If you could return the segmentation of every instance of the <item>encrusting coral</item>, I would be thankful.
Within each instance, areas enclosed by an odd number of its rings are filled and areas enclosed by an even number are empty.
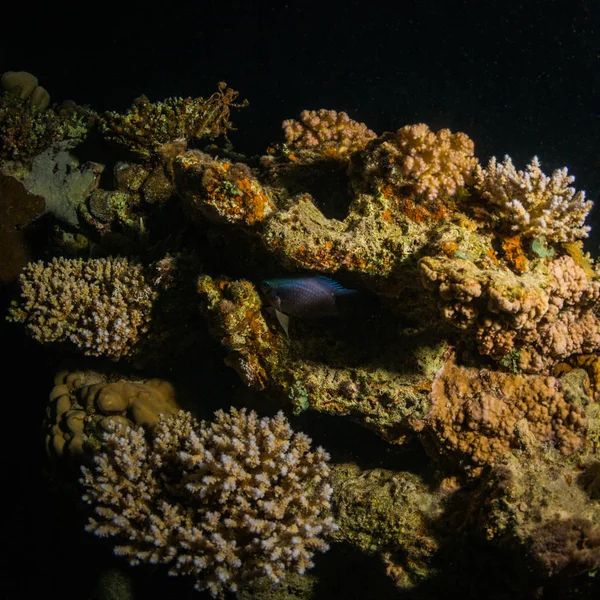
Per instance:
[[[360,345],[352,343],[345,346],[323,334],[320,339],[306,338],[300,341],[288,341],[272,332],[263,314],[260,296],[250,281],[229,281],[203,276],[197,281],[201,308],[214,335],[227,351],[226,364],[233,367],[247,386],[286,399],[297,413],[309,409],[338,416],[347,415],[375,430],[386,439],[400,444],[410,432],[420,429],[422,420],[430,407],[427,396],[434,373],[441,367],[447,346],[418,335],[406,335],[399,344],[407,349],[384,360],[379,356],[372,356],[371,348],[380,343],[373,330],[360,337]],[[329,344],[336,349],[330,353],[335,360],[330,363],[322,358]]]
[[[481,466],[493,464],[500,456],[519,446],[521,439],[520,430],[526,422],[530,434],[540,442],[552,443],[565,455],[571,454],[583,446],[586,439],[587,422],[582,399],[586,397],[584,391],[580,392],[578,398],[567,398],[561,389],[561,381],[555,377],[534,375],[515,375],[472,367],[462,367],[449,360],[435,377],[431,393],[432,409],[427,418],[427,425],[423,434],[434,446],[434,455],[440,454],[453,462],[461,461],[464,469],[480,472]]]
[[[386,567],[386,571],[399,589],[409,589],[432,575],[431,558],[439,549],[439,533],[432,524],[443,512],[442,496],[434,494],[420,477],[412,473],[376,469],[361,471],[356,464],[343,464],[332,467],[334,492],[332,501],[333,512],[340,529],[332,535],[335,541],[344,541],[370,554],[378,554]]]
[[[21,298],[10,310],[9,319],[15,322],[25,323],[27,333],[40,342],[71,342],[81,349],[82,354],[118,358],[131,354],[141,335],[147,331],[153,301],[156,294],[146,280],[143,267],[138,263],[127,258],[112,258],[87,260],[55,258],[47,266],[41,261],[29,264],[20,276]]]
[[[533,440],[519,455],[505,455],[480,483],[480,488],[473,497],[477,526],[485,538],[500,547],[521,548],[526,558],[522,567],[541,581],[550,578],[568,588],[569,579],[577,575],[584,575],[583,584],[592,583],[594,574],[600,565],[600,504],[590,500],[590,493],[577,481],[586,478],[591,467],[565,464],[550,452],[542,453],[534,447],[537,441]]]
[[[192,575],[196,580],[196,590],[208,590],[215,598],[227,591],[235,591],[242,582],[264,577],[275,583],[279,582],[288,570],[302,573],[313,566],[312,557],[315,551],[324,552],[329,546],[322,540],[337,528],[328,512],[332,490],[329,480],[328,454],[320,447],[310,451],[311,439],[301,433],[294,433],[282,412],[272,418],[260,418],[253,412],[233,409],[228,413],[217,411],[215,421],[199,423],[186,411],[161,419],[147,442],[143,429],[110,423],[103,437],[103,449],[96,455],[94,469],[83,468],[84,499],[93,506],[97,518],[90,519],[87,529],[99,536],[116,536],[121,543],[115,548],[115,553],[126,557],[132,565],[143,563],[168,565],[170,575]]]
[[[571,256],[565,254],[546,263],[539,262],[536,268],[523,275],[517,275],[510,271],[493,268],[480,268],[471,260],[460,257],[446,258],[430,256],[422,258],[418,266],[424,288],[434,291],[441,298],[439,306],[442,317],[465,332],[471,332],[481,353],[500,359],[513,355],[518,368],[530,372],[538,372],[560,360],[577,353],[587,353],[600,350],[600,319],[594,309],[600,297],[600,281],[588,276],[585,269],[577,264]]]

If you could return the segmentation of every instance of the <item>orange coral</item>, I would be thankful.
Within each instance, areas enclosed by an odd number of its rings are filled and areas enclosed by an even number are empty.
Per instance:
[[[432,385],[431,396],[433,408],[428,418],[430,431],[437,449],[461,462],[479,467],[492,464],[502,455],[518,445],[519,441],[518,423],[523,420],[527,422],[529,431],[540,441],[553,442],[563,454],[569,454],[577,450],[583,442],[587,424],[583,408],[567,401],[556,378],[537,375],[514,375],[471,367],[463,367],[450,360],[438,374]]]
[[[264,188],[253,175],[249,167],[243,164],[215,159],[198,151],[190,151],[178,157],[175,163],[175,172],[178,183],[178,188],[187,202],[192,218],[197,219],[200,215],[215,221],[224,221],[230,223],[240,223],[251,227],[262,222],[276,207]]]
[[[525,272],[527,269],[527,260],[523,252],[522,244],[520,235],[517,235],[503,238],[501,242],[505,257],[509,264],[516,272],[521,273]]]

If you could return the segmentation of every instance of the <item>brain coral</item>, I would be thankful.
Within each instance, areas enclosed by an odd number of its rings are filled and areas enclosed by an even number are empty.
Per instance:
[[[214,596],[222,596],[226,590],[235,591],[241,582],[265,577],[277,584],[288,571],[302,573],[312,566],[313,552],[329,549],[322,537],[337,529],[331,517],[326,516],[332,489],[329,483],[328,454],[321,448],[310,450],[311,439],[301,433],[294,434],[282,412],[273,418],[259,419],[256,413],[233,409],[228,413],[218,411],[214,422],[200,424],[186,411],[161,419],[148,442],[142,428],[136,429],[118,424],[111,425],[105,434],[103,451],[96,456],[94,469],[83,469],[84,499],[93,506],[97,517],[89,520],[88,530],[99,536],[117,536],[122,543],[115,548],[115,553],[127,557],[131,565],[166,563],[172,575],[192,575],[196,580],[196,590],[207,590]]]

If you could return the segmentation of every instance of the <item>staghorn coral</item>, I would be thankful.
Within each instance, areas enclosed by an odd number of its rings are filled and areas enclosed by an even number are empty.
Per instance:
[[[68,457],[80,461],[90,456],[100,448],[100,440],[102,432],[106,431],[109,423],[120,423],[136,427],[141,425],[147,430],[157,425],[160,415],[173,415],[182,408],[181,395],[176,394],[175,387],[168,381],[157,379],[127,380],[121,377],[93,371],[59,371],[55,378],[55,384],[49,396],[49,403],[46,410],[46,448],[49,455],[60,459]]]
[[[247,102],[235,103],[238,93],[227,86],[224,82],[220,82],[217,91],[208,98],[168,98],[161,102],[152,103],[144,96],[137,98],[127,113],[106,112],[99,120],[98,128],[102,136],[110,143],[139,159],[145,160],[158,158],[160,148],[167,144],[183,138],[190,141],[196,141],[202,138],[213,139],[220,135],[225,135],[232,127],[230,120],[230,109],[247,106]]]
[[[112,258],[83,260],[56,258],[46,265],[41,261],[28,264],[19,278],[21,294],[20,299],[9,311],[9,320],[25,324],[27,333],[39,342],[71,342],[87,355],[108,357],[116,359],[132,354],[142,335],[147,331],[150,318],[150,313],[156,294],[147,282],[142,265],[127,258]]]
[[[313,566],[312,557],[315,551],[324,552],[329,548],[322,538],[336,530],[332,517],[326,516],[332,491],[329,481],[328,454],[320,447],[310,451],[311,439],[301,433],[294,433],[282,412],[272,418],[259,419],[255,412],[233,409],[228,413],[217,410],[214,423],[197,422],[185,411],[160,420],[148,442],[143,430],[112,423],[103,437],[103,450],[95,457],[95,469],[83,468],[84,499],[93,506],[97,517],[90,519],[87,529],[101,537],[116,536],[121,543],[115,547],[115,553],[126,557],[132,565],[143,563],[168,565],[170,575],[191,575],[196,579],[195,589],[209,591],[213,597],[222,597],[226,590],[236,591],[241,582],[265,576],[275,583],[279,583],[288,571],[302,573]]]
[[[531,238],[545,237],[550,242],[568,242],[589,236],[590,226],[584,226],[584,222],[593,205],[591,201],[585,200],[585,193],[570,187],[575,178],[568,175],[568,168],[556,169],[550,177],[543,173],[539,159],[535,156],[524,171],[517,171],[512,162],[507,154],[501,164],[493,156],[485,169],[478,166],[476,173],[476,187],[484,200],[489,203],[492,216],[500,226],[512,232]]]
[[[421,280],[425,288],[436,292],[441,299],[439,306],[443,318],[459,328],[473,335],[480,353],[502,360],[512,352],[520,369],[530,372],[540,371],[573,354],[597,351],[600,347],[600,320],[593,310],[600,297],[600,281],[588,277],[585,270],[568,255],[562,255],[546,263],[538,262],[535,268],[522,275],[517,275],[507,269],[491,268],[480,268],[472,261],[457,257],[450,259],[432,256],[423,257],[419,264]]]
[[[337,156],[351,153],[361,149],[372,139],[377,135],[363,123],[359,123],[351,119],[346,113],[333,110],[319,109],[321,110],[305,110],[301,112],[299,120],[290,119],[283,122],[282,124],[288,149],[293,150],[311,149],[323,153]]]
[[[585,393],[580,391],[578,398],[567,398],[561,390],[560,381],[553,377],[534,375],[517,375],[470,367],[459,366],[450,359],[436,376],[431,389],[432,409],[427,418],[425,439],[433,444],[435,456],[440,452],[453,462],[457,461],[466,469],[478,474],[481,466],[493,464],[500,456],[519,446],[521,438],[519,431],[525,423],[532,436],[541,441],[553,443],[561,452],[568,455],[582,447],[587,429],[587,420],[582,404]]]

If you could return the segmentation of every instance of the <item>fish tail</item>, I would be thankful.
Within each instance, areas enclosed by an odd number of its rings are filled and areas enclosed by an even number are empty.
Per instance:
[[[337,296],[344,296],[358,294],[358,290],[350,289],[346,288],[340,284],[336,281],[328,277],[321,275],[315,277],[326,287]]]

